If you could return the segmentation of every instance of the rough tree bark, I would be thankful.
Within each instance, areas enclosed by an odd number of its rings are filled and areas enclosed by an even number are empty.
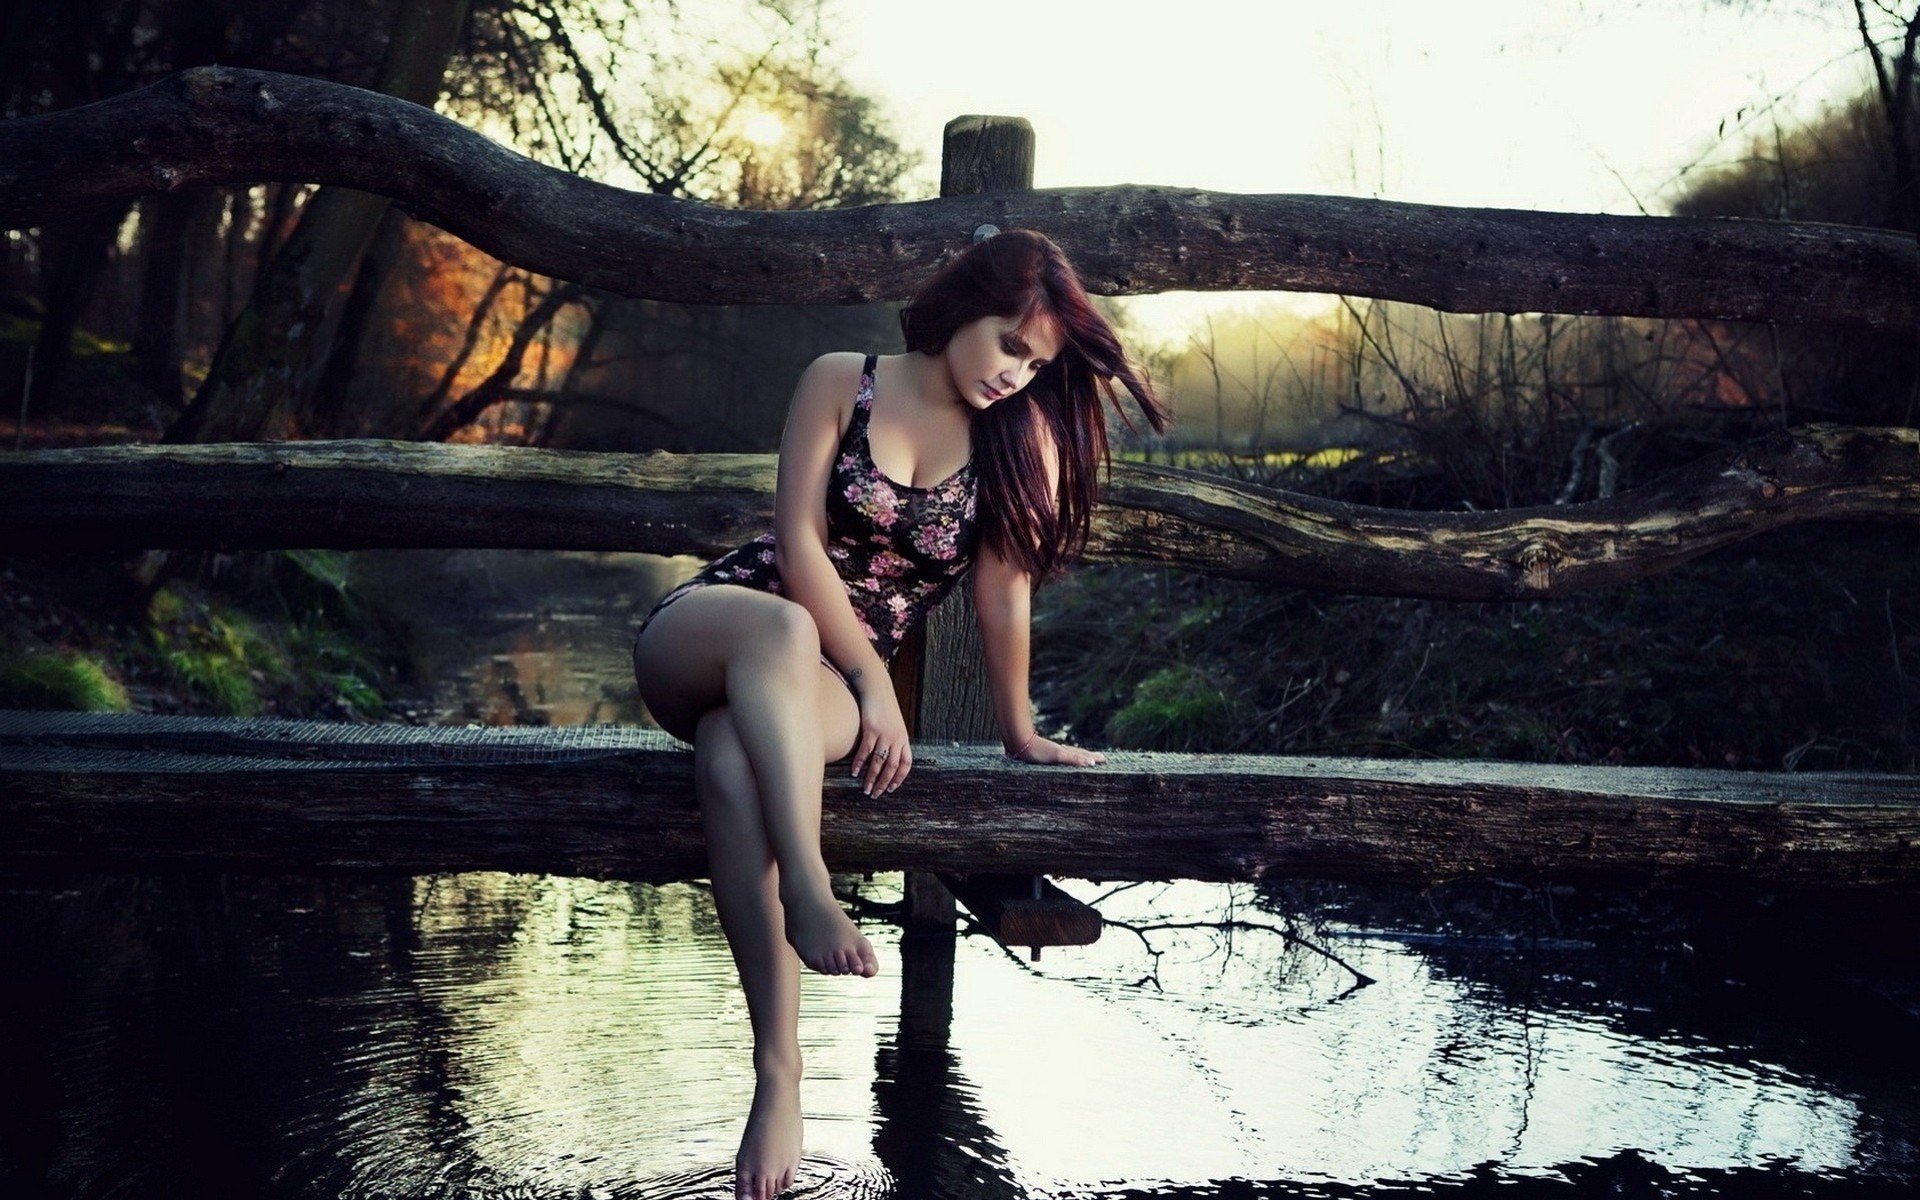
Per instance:
[[[715,555],[769,524],[776,459],[770,455],[601,454],[503,447],[348,441],[323,443],[97,447],[0,455],[0,508],[32,517],[0,526],[0,551],[94,548],[465,547],[600,549]],[[1500,511],[1427,513],[1353,505],[1162,468],[1117,463],[1095,522],[1089,558],[1149,562],[1216,575],[1324,591],[1483,601],[1548,598],[1635,580],[1769,530],[1822,519],[1920,523],[1920,430],[1810,426],[1700,460],[1642,488],[1601,501]]]
[[[209,235],[205,227],[224,198],[213,192],[197,190],[155,196],[142,211],[142,224],[146,229],[138,334],[133,347],[136,376],[169,411],[181,405],[182,330],[193,249]]]
[[[996,747],[926,742],[907,786],[881,800],[861,797],[853,780],[829,778],[823,822],[822,851],[835,869],[1053,873],[1111,879],[1342,878],[1426,882],[1483,873],[1525,878],[1647,874],[1827,887],[1920,884],[1920,802],[1914,777],[1256,756],[1112,753],[1104,767],[1041,773],[1006,763]],[[99,869],[514,871],[641,879],[698,878],[706,864],[697,811],[688,803],[692,756],[659,731],[612,727],[469,730],[24,712],[0,717],[0,866]]]
[[[1791,222],[1598,216],[1401,204],[1334,197],[1236,195],[1153,187],[1046,190],[805,213],[749,212],[619,190],[537,165],[422,107],[370,92],[293,76],[207,68],[183,73],[139,92],[60,113],[0,123],[0,228],[31,227],[88,200],[137,196],[197,184],[293,179],[350,187],[393,197],[408,211],[517,266],[626,295],[693,303],[841,303],[902,298],[981,223],[1038,229],[1065,245],[1097,293],[1130,294],[1176,289],[1273,289],[1342,293],[1408,301],[1447,311],[1543,311],[1867,326],[1920,336],[1920,244],[1900,233]]]

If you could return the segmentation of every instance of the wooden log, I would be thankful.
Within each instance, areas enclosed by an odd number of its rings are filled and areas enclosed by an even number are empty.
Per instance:
[[[956,898],[941,877],[934,872],[922,870],[907,870],[903,882],[903,896],[904,908],[902,921],[907,933],[924,936],[949,938],[954,937],[958,915]]]
[[[0,534],[0,545],[9,550],[119,549],[362,548],[385,547],[611,549],[714,556],[770,528],[776,461],[773,455],[604,454],[490,446],[361,440],[325,442],[103,447],[0,455],[0,509],[30,517]]]
[[[907,785],[884,799],[866,799],[849,779],[829,778],[822,849],[835,870],[930,869],[1128,879],[1253,880],[1296,877],[1427,882],[1484,873],[1510,878],[1667,877],[1820,887],[1920,884],[1920,777],[1522,765],[1517,763],[1112,753],[1102,768],[1055,770],[1008,764],[995,747],[924,743]],[[660,733],[636,729],[449,729],[77,714],[0,713],[0,866],[73,869],[386,870],[419,873],[485,869],[655,880],[700,877],[706,868],[687,752]]]
[[[304,443],[100,447],[0,455],[0,508],[16,517],[0,527],[0,552],[151,548],[464,547],[625,550],[713,555],[770,525],[775,459],[764,455],[629,455],[368,441]],[[1628,582],[1768,531],[1818,520],[1913,522],[1920,518],[1920,430],[1809,426],[1716,454],[1606,501],[1483,512],[1414,512],[1342,503],[1167,468],[1115,463],[1088,547],[1091,560],[1147,562],[1215,575],[1323,591],[1482,601],[1550,598]]]
[[[963,115],[948,122],[943,131],[940,196],[947,197],[1030,191],[1033,185],[1036,143],[1031,123],[1020,117],[995,115]]]
[[[1037,229],[1063,244],[1095,292],[1117,295],[1176,290],[1288,290],[1374,296],[1454,311],[1538,311],[1848,325],[1914,336],[1920,329],[1920,245],[1901,232],[1793,222],[1632,217],[1446,207],[1329,196],[1237,195],[1167,187],[1052,189],[814,212],[751,212],[617,189],[537,164],[426,108],[319,79],[206,66],[91,105],[0,123],[0,228],[31,228],[93,203],[199,186],[289,181],[339,185],[391,197],[407,211],[518,267],[631,296],[688,303],[852,303],[904,298],[980,224]]]
[[[1039,874],[978,873],[970,875],[941,875],[947,888],[995,939],[1006,945],[1032,947],[1089,945],[1099,940],[1103,922],[1099,913]]]

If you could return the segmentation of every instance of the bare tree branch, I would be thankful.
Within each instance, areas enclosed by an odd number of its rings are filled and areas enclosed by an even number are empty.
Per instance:
[[[421,441],[443,441],[501,399],[500,393],[512,384],[521,371],[527,350],[533,341],[565,306],[580,301],[586,289],[580,284],[563,284],[552,289],[521,322],[500,362],[484,381],[454,404],[435,414],[426,422],[418,436]]]

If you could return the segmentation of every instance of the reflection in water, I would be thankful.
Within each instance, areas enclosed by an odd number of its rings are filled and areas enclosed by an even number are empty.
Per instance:
[[[429,688],[415,717],[427,724],[550,725],[646,722],[631,675],[631,640],[639,620],[658,597],[700,568],[699,559],[603,552],[474,550],[359,551],[350,557],[353,586],[405,625],[414,674]]]
[[[47,1179],[57,1195],[720,1197],[751,1089],[746,1018],[705,890],[522,876],[466,875],[395,881],[194,879],[15,881],[0,900],[7,962],[18,967],[7,1078],[26,1081],[0,1139],[0,1180]],[[1385,1179],[1504,1185],[1630,1165],[1649,1179],[1735,1193],[1754,1178],[1914,1180],[1915,1084],[1910,1074],[1845,1071],[1846,1085],[1698,1035],[1627,1033],[1624,1002],[1517,1004],[1499,988],[1445,969],[1431,949],[1384,938],[1341,941],[1338,952],[1380,982],[1355,991],[1344,968],[1259,931],[1152,933],[1157,961],[1128,933],[1031,964],[978,937],[904,948],[889,926],[868,924],[887,971],[878,981],[808,979],[803,1025],[809,1152],[801,1194],[843,1197],[1246,1196],[1234,1179],[1268,1181],[1278,1194],[1365,1194]],[[1102,902],[1118,920],[1175,922],[1246,906],[1248,889],[1189,884],[1128,890]],[[1549,953],[1539,964],[1564,984],[1605,963],[1605,948]],[[884,877],[866,895],[890,898]]]
[[[1056,978],[1021,980],[989,946],[968,943],[981,964],[962,961],[954,1023],[966,1068],[1019,1175],[1044,1187],[1067,1188],[1098,1178],[1197,1180],[1226,1177],[1365,1181],[1460,1175],[1487,1161],[1523,1175],[1627,1149],[1672,1168],[1744,1167],[1782,1157],[1811,1172],[1856,1166],[1857,1106],[1829,1089],[1763,1064],[1722,1062],[1713,1046],[1622,1035],[1597,1014],[1512,1007],[1463,981],[1443,977],[1420,955],[1388,941],[1341,945],[1341,955],[1378,984],[1350,993],[1352,975],[1332,962],[1286,948],[1279,938],[1240,934],[1229,952],[1209,939],[1190,939],[1161,957],[1158,986],[1131,986],[1123,963],[1140,948],[1113,934]],[[1158,889],[1148,906],[1159,915],[1202,920],[1222,909],[1218,886],[1186,884]],[[1102,904],[1109,917],[1125,918],[1134,893]],[[1089,1125],[1103,1131],[1097,1140],[1075,1134]]]

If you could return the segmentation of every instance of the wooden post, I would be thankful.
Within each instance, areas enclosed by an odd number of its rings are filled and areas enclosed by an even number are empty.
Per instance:
[[[941,197],[946,197],[1032,190],[1036,139],[1030,123],[1023,118],[985,115],[963,115],[950,120],[943,130]]]
[[[915,685],[918,693],[902,709],[910,713],[915,738],[994,742],[998,735],[985,676],[983,647],[972,609],[971,576],[929,618],[919,642],[911,648],[896,681]],[[908,930],[952,933],[956,889],[969,896],[969,909],[999,937],[1032,946],[1036,958],[1042,944],[1086,944],[1099,937],[1099,915],[1036,876],[980,875],[965,882],[909,872],[906,888]],[[942,197],[1031,190],[1036,143],[1030,123],[1017,117],[963,116],[950,121],[943,132]]]
[[[977,626],[972,617],[970,578],[930,615],[924,627],[897,655],[894,676],[913,735],[918,739],[990,741],[997,737],[984,679],[983,656]],[[941,194],[945,197],[1032,189],[1035,140],[1030,122],[1016,117],[970,115],[955,118],[944,127]],[[953,896],[931,873],[909,872],[906,880],[907,924],[911,931],[952,933],[957,913]],[[956,249],[963,248],[970,231],[956,231]]]
[[[917,736],[926,739],[989,741],[998,738],[984,676],[983,650],[972,610],[971,576],[930,615],[925,627],[921,661],[921,687],[915,707]],[[1032,126],[1021,117],[963,116],[948,122],[944,132],[941,195],[945,197],[1032,189],[1035,146]]]

